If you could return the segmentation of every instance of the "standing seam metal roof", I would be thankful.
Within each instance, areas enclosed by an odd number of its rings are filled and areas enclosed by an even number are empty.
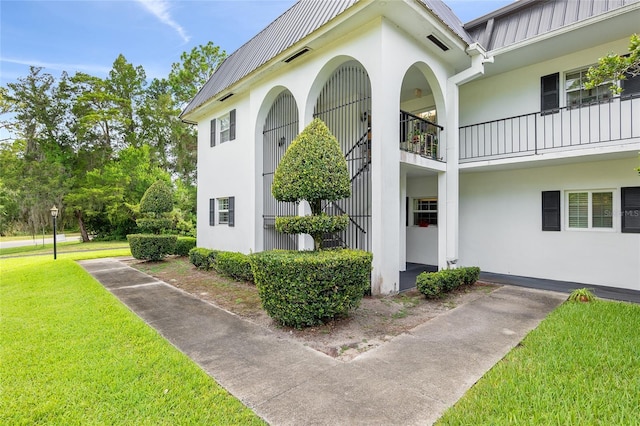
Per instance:
[[[301,0],[294,5],[259,33],[228,57],[219,67],[183,111],[182,115],[189,113],[228,87],[235,83],[308,35],[355,4],[359,0],[333,0],[329,1],[319,0]]]
[[[477,41],[489,51],[514,44],[593,17],[627,5],[640,2],[639,0],[519,0],[494,12],[463,25],[450,8],[441,0],[417,0],[422,2],[430,11],[465,42],[469,44]],[[184,115],[194,110],[227,88],[251,73],[279,54],[336,17],[355,4],[359,0],[300,0],[263,30],[228,57],[214,73],[183,111]]]
[[[228,57],[213,74],[182,112],[182,116],[194,110],[224,90],[260,67],[279,54],[336,17],[355,4],[359,0],[300,0],[263,30]],[[458,18],[442,0],[421,0],[426,7],[465,42],[471,43],[472,39],[466,31]]]
[[[465,27],[473,39],[477,40],[489,51],[494,50],[514,44],[605,13],[640,1],[640,0],[521,0],[465,25]]]

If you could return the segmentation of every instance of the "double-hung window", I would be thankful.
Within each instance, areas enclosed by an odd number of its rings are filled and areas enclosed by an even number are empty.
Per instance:
[[[613,229],[613,191],[609,190],[595,191],[570,191],[566,193],[567,210],[567,229]]]
[[[234,109],[221,116],[216,119],[211,120],[210,125],[210,146],[212,147],[218,144],[234,140],[236,136],[236,110]]]
[[[230,198],[227,197],[223,198],[218,198],[218,223],[221,224],[228,224],[229,216],[229,199]]]
[[[218,198],[209,200],[210,203],[209,208],[209,225],[224,225],[235,226],[235,197],[224,197]]]
[[[221,198],[213,198],[209,200],[209,222],[210,226],[226,224],[230,227],[235,227],[235,197],[223,197]]]
[[[586,89],[585,85],[588,80],[587,75],[588,67],[581,69],[565,73],[565,81],[566,103],[567,107],[576,107],[609,100],[612,96],[610,88],[612,81],[606,81],[599,85],[591,89]]]
[[[413,198],[413,225],[424,227],[431,225],[437,225],[438,213],[437,198]]]

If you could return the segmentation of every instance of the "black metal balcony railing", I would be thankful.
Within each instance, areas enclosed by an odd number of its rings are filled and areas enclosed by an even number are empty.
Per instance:
[[[460,162],[505,158],[538,154],[544,152],[560,151],[609,142],[627,141],[631,142],[640,137],[640,93],[612,98],[608,101],[575,107],[565,107],[543,112],[539,112],[460,127],[459,131],[460,155]]]
[[[443,159],[440,153],[440,132],[443,127],[410,113],[400,110],[400,149],[405,151],[414,153],[433,160],[442,161]]]

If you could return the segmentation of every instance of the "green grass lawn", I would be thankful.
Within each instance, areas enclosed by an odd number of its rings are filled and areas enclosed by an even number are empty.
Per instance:
[[[56,243],[58,255],[71,252],[80,251],[88,251],[121,248],[129,248],[128,242],[124,241],[108,241],[104,242],[98,241],[92,241],[85,243],[78,241]],[[4,248],[0,248],[0,257],[20,255],[20,254],[37,255],[44,255],[48,254],[53,255],[53,244],[40,244],[36,246],[27,246]]]
[[[176,349],[131,312],[73,261],[77,259],[110,256],[129,253],[127,248],[108,251],[68,254],[57,260],[41,257],[32,257],[0,260],[0,424],[149,424],[263,424],[259,418],[228,393],[187,357]]]
[[[593,303],[565,303],[552,313],[512,351],[477,383],[456,405],[446,412],[437,424],[444,425],[640,425],[640,305],[599,301]]]

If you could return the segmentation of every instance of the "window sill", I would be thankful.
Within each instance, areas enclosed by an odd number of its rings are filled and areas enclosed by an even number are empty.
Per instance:
[[[567,227],[563,230],[569,232],[583,232],[604,233],[617,233],[618,231],[615,227],[613,228],[571,228]]]

